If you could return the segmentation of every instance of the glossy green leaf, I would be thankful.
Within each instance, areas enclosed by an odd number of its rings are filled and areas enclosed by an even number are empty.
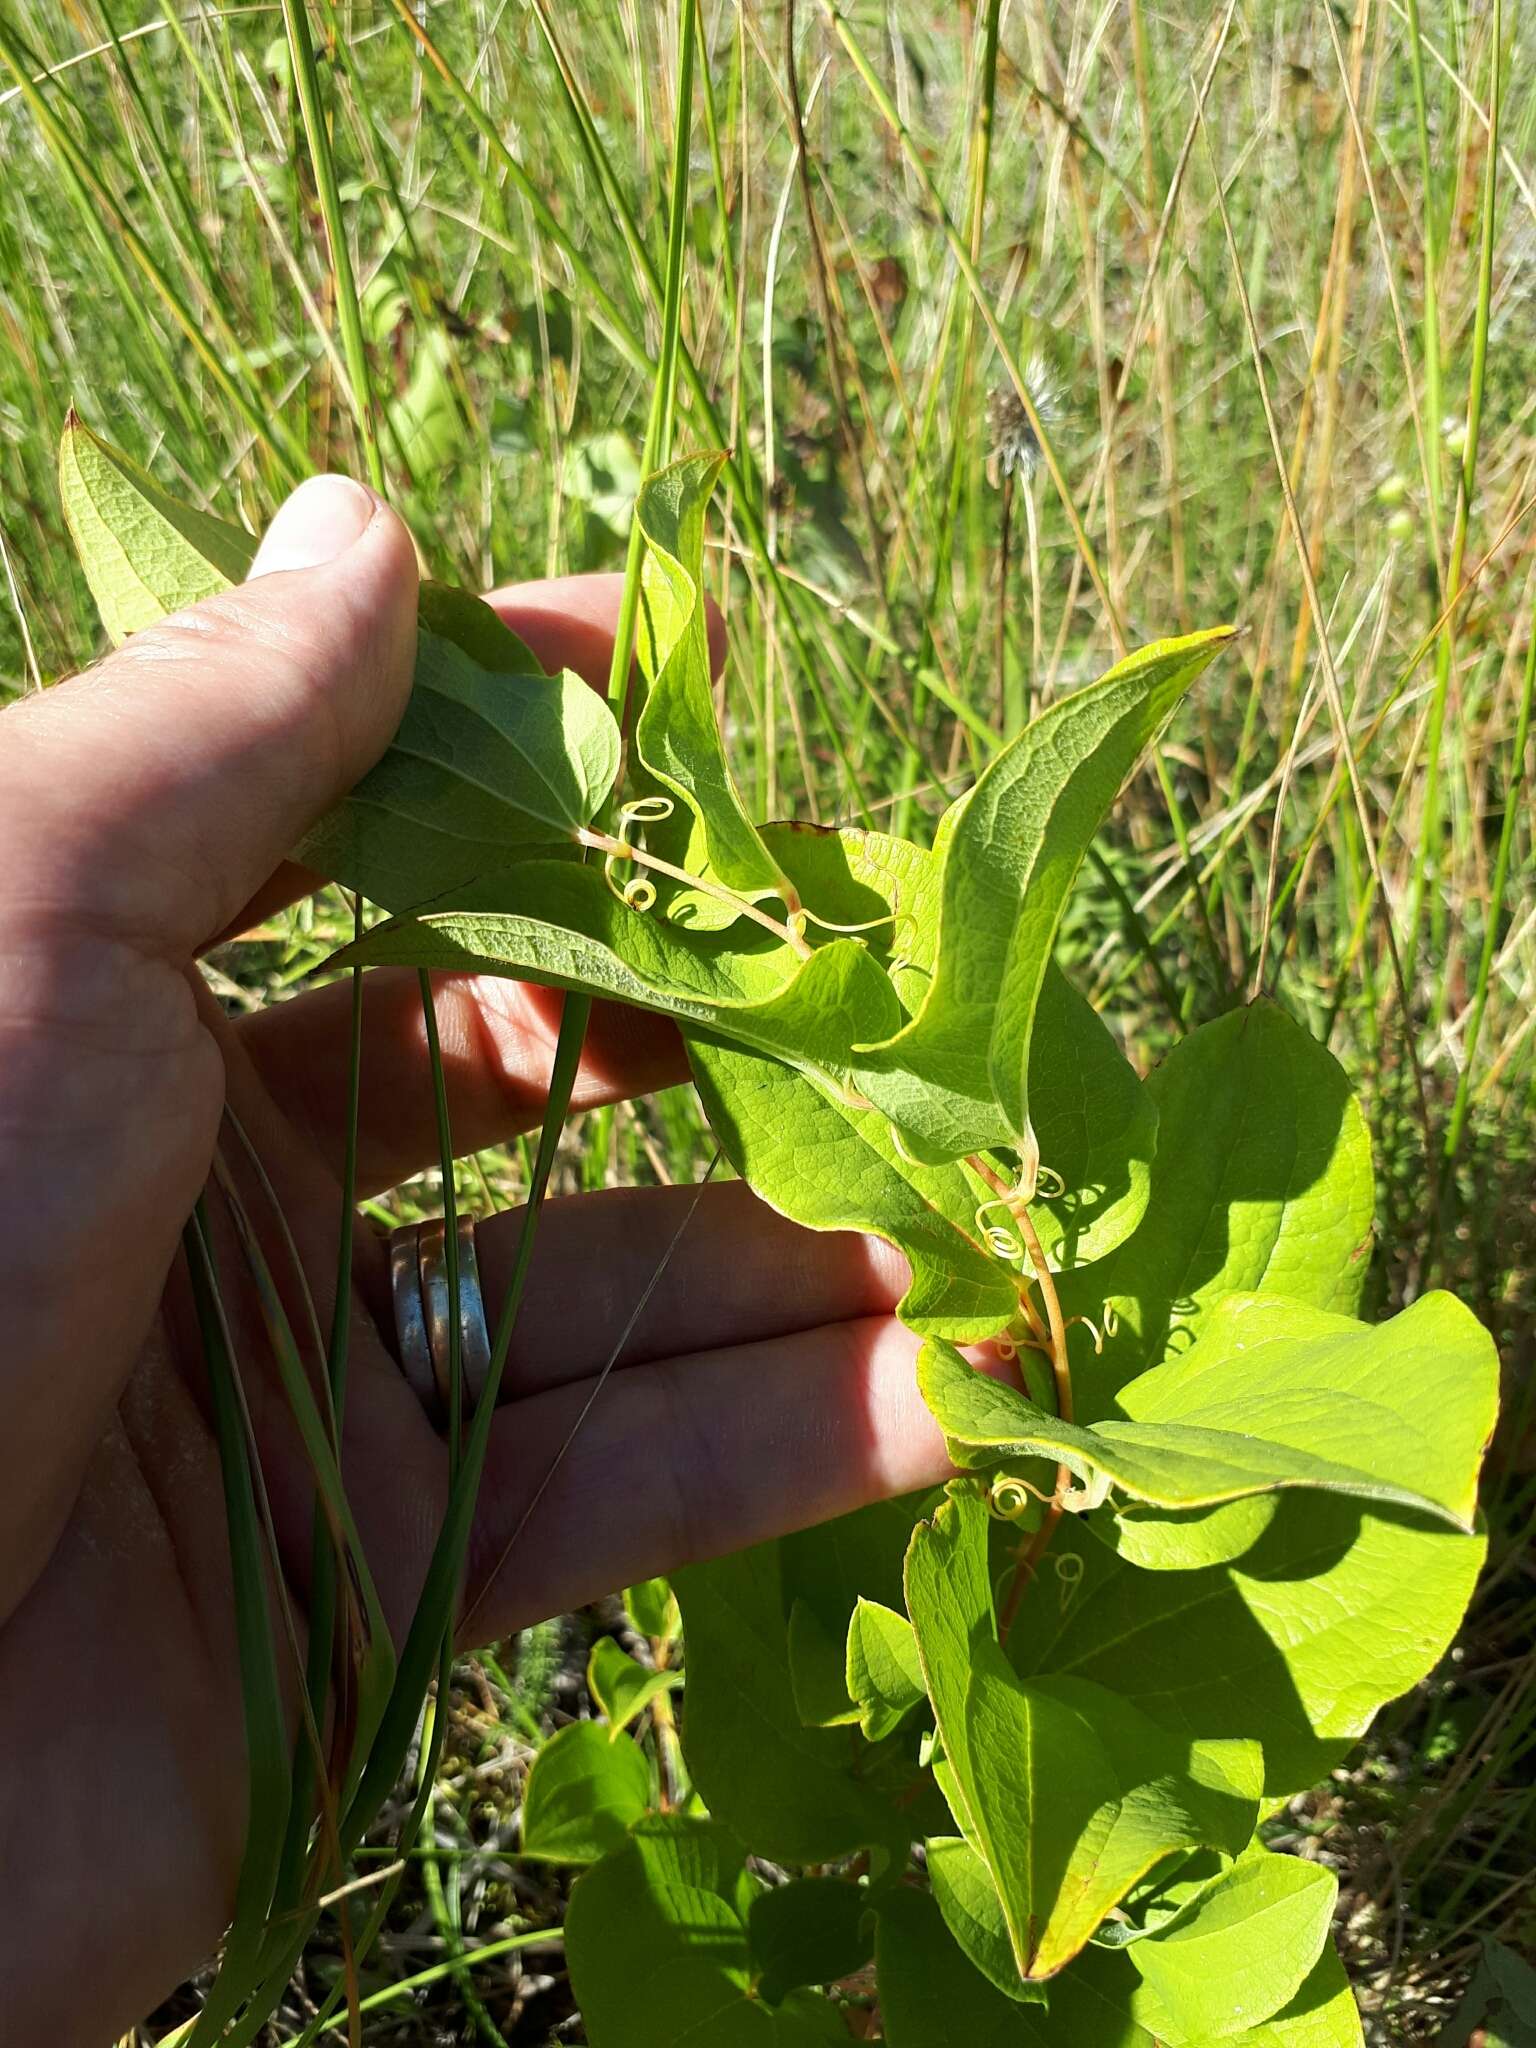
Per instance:
[[[1146,1572],[1134,1569],[1095,1539],[1090,1525],[1069,1521],[1058,1531],[1046,1569],[1027,1590],[1009,1641],[1010,1654],[1024,1674],[1070,1674],[1115,1687],[1164,1724],[1194,1737],[1245,1736],[1263,1743],[1266,1797],[1285,1798],[1313,1784],[1334,1766],[1382,1705],[1419,1681],[1444,1653],[1466,1608],[1486,1547],[1482,1540],[1424,1520],[1320,1492],[1278,1494],[1268,1528],[1239,1559],[1199,1570]],[[1052,1562],[1064,1559],[1073,1577],[1059,1577]]]
[[[529,1773],[523,1806],[522,1852],[526,1857],[571,1864],[592,1863],[624,1842],[629,1827],[647,1812],[652,1800],[651,1770],[644,1753],[633,1740],[610,1741],[607,1729],[591,1721],[573,1723],[558,1731],[540,1750]]]
[[[116,644],[152,623],[244,579],[257,543],[243,528],[176,501],[139,465],[92,432],[71,409],[65,421],[59,460],[61,496],[67,524],[109,638]]]
[[[621,1600],[625,1610],[637,1631],[655,1641],[671,1642],[681,1630],[681,1614],[669,1582],[660,1576],[638,1582],[625,1590]]]
[[[820,930],[856,932],[889,972],[905,1010],[919,1008],[931,978],[938,936],[940,867],[929,849],[888,834],[849,826],[815,826],[801,822],[777,821],[762,826],[762,837],[778,866],[793,884],[809,915],[807,934],[814,939]]]
[[[832,1075],[846,1068],[847,1048],[858,1018],[895,1005],[888,981],[865,951],[850,940],[820,948],[804,960],[770,938],[688,932],[651,913],[633,911],[610,889],[597,867],[544,859],[520,866],[511,881],[523,913],[480,910],[473,892],[465,892],[466,908],[383,922],[333,958],[336,965],[402,964],[464,974],[499,974],[630,1002]]]
[[[759,1852],[781,1863],[824,1863],[876,1843],[904,1855],[911,1824],[868,1776],[872,1754],[852,1729],[805,1726],[791,1680],[781,1546],[771,1542],[674,1574],[674,1586],[683,1612],[688,1676],[681,1721],[683,1748],[693,1782],[709,1809]]]
[[[604,800],[619,769],[618,730],[604,701],[570,670],[560,676],[492,674],[456,644],[424,630],[419,634],[414,684],[402,722],[384,755],[344,800],[319,821],[296,850],[300,861],[395,911],[442,898],[499,875],[534,852],[569,845]]]
[[[568,847],[611,789],[621,758],[618,731],[604,701],[574,674],[548,678],[524,644],[482,600],[428,581],[419,598],[420,631],[411,699],[391,747],[347,799],[319,822],[296,851],[305,864],[395,910],[442,898],[527,856],[530,848]],[[256,542],[241,529],[175,501],[138,467],[70,416],[61,448],[61,482],[67,518],[109,633],[115,641],[244,578]]]
[[[840,2016],[828,2002],[802,1990],[790,1990],[776,2009],[758,1995],[746,1919],[762,1887],[743,1870],[744,1850],[717,1823],[654,1815],[638,1825],[630,1839],[580,1879],[572,1892],[565,1925],[566,1956],[591,2048],[731,2048],[806,2048],[847,2039]]]
[[[1308,1449],[1370,1475],[1383,1489],[1378,1499],[1402,1489],[1469,1529],[1475,1516],[1479,1466],[1497,1416],[1498,1356],[1491,1338],[1466,1308],[1448,1292],[1430,1292],[1384,1324],[1374,1325],[1275,1295],[1231,1295],[1208,1314],[1194,1345],[1124,1387],[1119,1402],[1136,1426],[1178,1428],[1195,1423],[1224,1432],[1239,1429],[1298,1452]]]
[[[1272,1490],[1202,1508],[1178,1511],[1156,1508],[1130,1499],[1118,1504],[1112,1517],[1097,1517],[1090,1526],[1126,1562],[1145,1570],[1184,1571],[1235,1561],[1254,1546],[1274,1520],[1279,1496]]]
[[[1238,2036],[1225,2038],[1241,2043],[1243,2048],[1364,2048],[1364,2036],[1359,2011],[1335,1949],[1329,1943],[1325,1947],[1304,1984],[1284,2008],[1267,2021]],[[1209,2048],[1205,2041],[1181,2044],[1177,2048]]]
[[[593,1645],[587,1664],[587,1682],[591,1695],[607,1721],[610,1740],[617,1740],[621,1733],[657,1696],[682,1684],[680,1671],[649,1669],[623,1650],[611,1637],[600,1637]]]
[[[1326,1867],[1255,1847],[1205,1887],[1185,1909],[1153,1935],[1130,1946],[1127,1953],[1174,2029],[1175,2042],[1223,2039],[1268,2021],[1291,2003],[1311,1975],[1328,1942],[1338,1890],[1337,1877]]]
[[[829,1877],[806,1877],[758,1893],[748,1911],[748,1938],[758,1994],[772,2006],[798,1987],[830,1985],[860,1969],[873,1952],[873,1926],[869,1922],[866,1893],[854,1882]]]
[[[913,1279],[897,1313],[916,1332],[971,1342],[1001,1329],[1016,1312],[1019,1270],[998,1260],[984,1242],[978,1211],[992,1192],[961,1162],[927,1168],[906,1155],[883,1114],[859,1108],[803,1075],[736,1049],[690,1035],[690,1057],[707,1116],[731,1163],[773,1207],[812,1229],[863,1229],[886,1237],[907,1256]],[[1035,1216],[1047,1254],[1058,1265],[1096,1257],[1137,1224],[1145,1203],[1157,1121],[1151,1101],[1090,1007],[1054,972],[1048,978],[1034,1048],[1051,1111],[1042,1118],[1068,1187],[1060,1202],[1037,1203]]]
[[[1255,1735],[1265,1746],[1267,1792],[1278,1798],[1316,1781],[1384,1703],[1419,1680],[1443,1653],[1465,1608],[1485,1548],[1481,1538],[1438,1527],[1424,1516],[1316,1492],[1278,1494],[1258,1525],[1235,1525],[1239,1540],[1224,1561],[1205,1561],[1235,1508],[1220,1508],[1208,1524],[1170,1517],[1167,1534],[1185,1568],[1137,1573],[1085,1531],[1066,1526],[1053,1546],[1082,1567],[1068,1600],[1046,1584],[1031,1585],[1010,1644],[1022,1671],[1083,1676],[1118,1687],[1168,1725],[1194,1735]],[[1483,1449],[1495,1415],[1498,1367],[1493,1346],[1464,1310],[1444,1296],[1431,1296],[1378,1330],[1285,1302],[1234,1300],[1207,1315],[1195,1348],[1132,1383],[1122,1396],[1140,1419],[1179,1420],[1234,1368],[1240,1377],[1256,1362],[1271,1382],[1241,1404],[1245,1413],[1284,1417],[1298,1371],[1324,1372],[1369,1410],[1368,1431],[1347,1450],[1382,1480],[1423,1492],[1444,1513],[1470,1520]],[[1137,1523],[1133,1548],[1157,1540],[1157,1521]]]
[[[1089,2041],[1097,2048],[1220,2048],[1297,2048],[1362,2048],[1361,2020],[1336,1953],[1327,1945],[1302,1986],[1275,2016],[1238,2034],[1183,2036],[1135,1970],[1135,1950],[1115,1953],[1091,1950],[1051,1987],[1051,2007],[1043,2033],[1052,2048],[1077,2048]]]
[[[1039,1158],[1030,1097],[1030,1042],[1041,989],[1068,894],[1087,847],[1137,758],[1178,701],[1233,633],[1225,628],[1143,648],[1095,684],[1050,706],[992,762],[941,822],[935,850],[942,863],[942,904],[935,974],[919,1012],[895,1038],[867,1046],[858,1084],[927,1158],[953,1158],[998,1144],[1019,1146],[1027,1161]]]
[[[1368,1135],[1342,1070],[1329,1053],[1274,1005],[1262,1001],[1215,1021],[1183,1040],[1146,1083],[1159,1111],[1158,1143],[1146,1213],[1136,1232],[1090,1271],[1068,1277],[1062,1290],[1065,1309],[1102,1321],[1107,1299],[1118,1325],[1097,1356],[1085,1329],[1072,1332],[1072,1359],[1077,1417],[1084,1422],[1109,1414],[1124,1383],[1194,1337],[1209,1307],[1232,1292],[1270,1292],[1349,1314],[1358,1304],[1370,1244],[1374,1195]]]
[[[1447,1293],[1428,1295],[1388,1324],[1374,1327],[1276,1297],[1231,1295],[1209,1314],[1192,1349],[1129,1384],[1119,1396],[1124,1414],[1085,1428],[1038,1409],[1017,1387],[974,1369],[950,1344],[929,1340],[918,1360],[919,1386],[960,1462],[985,1465],[1013,1455],[1035,1455],[1065,1464],[1083,1484],[1070,1506],[1098,1507],[1113,1486],[1143,1502],[1174,1509],[1204,1506],[1282,1487],[1313,1487],[1435,1514],[1471,1530],[1477,1462],[1493,1423],[1493,1344],[1474,1317]],[[1483,1396],[1446,1405],[1436,1399],[1449,1373]]]
[[[1106,1916],[1153,1866],[1175,1849],[1213,1845],[1233,1855],[1247,1843],[1257,1819],[1262,1762],[1253,1741],[1187,1741],[1171,1734],[1106,1686],[1054,1678],[1022,1684],[997,1644],[987,1551],[989,1518],[981,1499],[957,1487],[931,1522],[918,1525],[906,1563],[907,1602],[967,1838],[983,1857],[998,1892],[1020,1976],[1027,1980],[1051,1978],[1080,1952]]]
[[[849,1624],[845,1657],[845,1685],[866,1739],[877,1742],[894,1733],[910,1713],[927,1699],[915,1634],[906,1616],[861,1595]]]
[[[109,634],[116,642],[160,618],[244,580],[258,543],[245,529],[175,499],[135,462],[93,433],[72,411],[67,417],[60,452],[61,491],[66,519]],[[487,670],[518,676],[543,674],[539,660],[483,600],[463,590],[426,579],[419,588],[419,620],[425,630],[456,645]]]
[[[971,1342],[1002,1329],[1018,1311],[1016,1277],[986,1250],[975,1214],[987,1191],[962,1165],[925,1168],[902,1158],[883,1115],[854,1107],[777,1061],[690,1034],[689,1058],[708,1121],[732,1165],[771,1206],[811,1229],[876,1231],[904,1252],[912,1279],[897,1311],[909,1328]]]
[[[991,1865],[1023,1976],[1051,1978],[1080,1952],[1107,1915],[1154,1866],[1175,1849],[1214,1845],[1232,1855],[1249,1839],[1258,1817],[1263,1762],[1255,1742],[1188,1742],[1172,1736],[1115,1693],[1081,1681],[1049,1679],[1025,1687],[1014,1678],[1001,1652],[993,1652],[973,1669],[966,1705],[966,1743],[974,1776],[967,1796],[973,1819],[984,1809]]]
[[[1033,1211],[1042,1243],[1054,1266],[1068,1267],[1100,1258],[1134,1230],[1145,1210],[1157,1127],[1156,1107],[1107,1025],[1053,966],[1042,983],[1030,1051],[1030,1093],[1042,1159],[1061,1186],[1038,1197]],[[886,969],[907,1010],[920,1008],[932,980],[939,936],[941,863],[927,850],[879,832],[776,824],[764,828],[765,840],[810,910],[833,928],[863,927],[862,940]],[[886,1133],[883,1151],[899,1161],[903,1154]]]
[[[975,1968],[1010,1999],[1044,2004],[1048,2000],[1046,1988],[1020,1977],[1006,1915],[985,1858],[964,1837],[929,1837],[925,1850],[927,1867],[935,1900],[952,1935]]]
[[[1061,1184],[1060,1194],[1041,1190],[1031,1208],[1048,1261],[1059,1272],[1102,1260],[1137,1229],[1147,1209],[1159,1128],[1156,1101],[1123,1054],[1110,1029],[1076,988],[1056,968],[1048,968],[1040,988],[1030,1043],[1030,1104],[1042,1164]]]
[[[645,769],[681,805],[671,818],[647,828],[647,843],[678,863],[749,899],[786,893],[786,882],[747,813],[729,767],[717,719],[710,670],[702,559],[705,509],[725,456],[713,454],[684,458],[644,481],[635,511],[644,539],[637,652],[649,686],[635,730],[636,751]],[[692,894],[687,901],[697,923],[721,923],[717,905]]]

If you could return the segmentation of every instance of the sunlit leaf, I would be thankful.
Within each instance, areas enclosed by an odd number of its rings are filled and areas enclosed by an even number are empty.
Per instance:
[[[627,1653],[610,1637],[599,1637],[588,1658],[587,1679],[590,1694],[607,1721],[611,1740],[617,1740],[620,1734],[657,1696],[682,1684],[681,1671],[648,1669]]]
[[[1177,2042],[1215,2040],[1243,2033],[1282,2012],[1300,1992],[1327,1946],[1338,1889],[1337,1877],[1324,1866],[1254,1848],[1200,1891],[1186,1908],[1153,1935],[1130,1946],[1127,1954],[1173,2028],[1172,2038]]]
[[[654,1641],[671,1641],[679,1634],[681,1626],[680,1610],[667,1579],[657,1577],[640,1581],[625,1590],[622,1600],[625,1610],[638,1632]]]
[[[1420,1680],[1444,1653],[1463,1614],[1485,1552],[1484,1540],[1424,1519],[1325,1493],[1287,1492],[1277,1495],[1267,1528],[1235,1561],[1188,1570],[1137,1571],[1103,1545],[1086,1525],[1068,1517],[1050,1552],[1070,1581],[1049,1570],[1027,1589],[1009,1643],[1010,1654],[1026,1674],[1070,1674],[1115,1687],[1160,1721],[1193,1737],[1246,1736],[1263,1743],[1266,1796],[1284,1798],[1314,1783],[1334,1766],[1382,1705]]]
[[[629,1738],[611,1742],[607,1730],[594,1722],[575,1722],[557,1731],[540,1750],[529,1773],[523,1802],[522,1854],[543,1860],[574,1864],[591,1863],[623,1843],[632,1824],[645,1814],[652,1802],[651,1770],[643,1751]]]
[[[1089,688],[1054,703],[996,758],[942,820],[934,851],[942,863],[942,904],[935,975],[914,1020],[892,1039],[867,1046],[858,1083],[926,1158],[951,1158],[994,1145],[1017,1145],[1027,1163],[1040,1157],[1030,1103],[1030,1043],[1040,991],[1072,881],[1095,833],[1135,761],[1172,709],[1233,633],[1224,628],[1143,648]]]
[[[964,1837],[930,1837],[925,1846],[926,1862],[933,1893],[948,1928],[971,1963],[998,1989],[1014,2001],[1046,2004],[1049,1996],[1045,1988],[1020,1977],[1007,1918],[986,1860]]]
[[[786,882],[747,813],[728,763],[715,711],[702,576],[704,510],[725,459],[721,454],[686,457],[644,481],[635,512],[645,539],[637,652],[649,685],[634,736],[641,763],[679,806],[671,818],[650,828],[647,839],[673,860],[747,898],[786,894]],[[721,923],[716,906],[691,895],[688,903],[694,924]]]
[[[966,1836],[985,1862],[999,1896],[1021,1979],[1051,1978],[1074,1958],[1136,1882],[1174,1849],[1212,1845],[1234,1855],[1247,1843],[1258,1818],[1262,1761],[1254,1741],[1180,1740],[1108,1687],[1055,1677],[1023,1684],[998,1646],[987,1552],[989,1519],[980,1498],[956,1488],[941,1510],[915,1531],[906,1569],[907,1601]]]
[[[257,543],[243,528],[175,500],[137,463],[92,432],[72,410],[67,416],[60,448],[60,487],[66,519],[105,629],[114,644],[162,618],[244,579]]]
[[[1281,1487],[1312,1487],[1426,1512],[1471,1529],[1478,1459],[1493,1423],[1494,1350],[1486,1332],[1453,1296],[1429,1294],[1386,1325],[1374,1327],[1277,1297],[1230,1295],[1206,1318],[1193,1348],[1127,1385],[1119,1397],[1123,1413],[1084,1427],[1044,1412],[1015,1387],[972,1368],[951,1344],[930,1340],[919,1359],[919,1385],[961,1463],[988,1464],[1012,1455],[1034,1455],[1065,1464],[1084,1485],[1079,1507],[1100,1505],[1112,1487],[1160,1508],[1195,1508]],[[1460,1386],[1480,1388],[1482,1397],[1443,1404],[1435,1397],[1451,1371]]]
[[[861,1017],[895,1008],[889,983],[865,950],[849,939],[822,947],[805,958],[762,934],[692,932],[626,906],[594,866],[547,860],[526,862],[512,881],[520,912],[479,910],[474,892],[464,891],[465,908],[388,921],[334,957],[336,965],[394,963],[464,974],[499,974],[630,1002],[835,1077],[846,1071],[849,1044]]]
[[[823,1230],[864,1229],[883,1235],[903,1252],[911,1267],[911,1283],[900,1304],[901,1319],[914,1329],[973,1341],[1003,1328],[1018,1311],[1015,1276],[988,1253],[975,1216],[988,1191],[959,1163],[929,1169],[903,1158],[884,1115],[857,1108],[777,1061],[691,1035],[689,1057],[707,1117],[729,1160],[762,1198],[800,1224]]]
[[[898,1728],[907,1715],[926,1701],[926,1690],[914,1632],[906,1616],[861,1595],[849,1625],[846,1650],[845,1683],[866,1738],[879,1742]]]
[[[1353,1313],[1359,1302],[1370,1244],[1374,1199],[1369,1137],[1343,1071],[1330,1054],[1278,1008],[1263,1001],[1227,1015],[1183,1039],[1146,1083],[1160,1116],[1147,1210],[1135,1233],[1089,1272],[1066,1278],[1063,1306],[1102,1321],[1107,1299],[1117,1325],[1097,1354],[1085,1329],[1072,1332],[1073,1377],[1078,1418],[1089,1421],[1112,1411],[1120,1386],[1194,1338],[1209,1307],[1234,1291],[1276,1293],[1321,1308]]]

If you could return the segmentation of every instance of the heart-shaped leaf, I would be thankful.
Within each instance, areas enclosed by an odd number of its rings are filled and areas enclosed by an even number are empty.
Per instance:
[[[303,863],[392,910],[447,899],[501,874],[515,863],[565,847],[575,856],[577,832],[593,818],[618,773],[621,749],[617,727],[604,701],[570,670],[558,676],[492,673],[457,644],[424,629],[419,633],[414,684],[401,724],[385,754],[344,799],[318,822],[296,851]]]
[[[1370,1246],[1374,1198],[1369,1137],[1345,1075],[1334,1057],[1275,1005],[1261,1001],[1205,1025],[1179,1044],[1145,1084],[1159,1112],[1158,1145],[1146,1212],[1137,1229],[1091,1271],[1064,1280],[1063,1307],[1102,1322],[1107,1299],[1116,1328],[1097,1352],[1083,1329],[1072,1332],[1072,1362],[1076,1413],[1084,1421],[1113,1413],[1118,1389],[1177,1345],[1192,1342],[1209,1307],[1233,1292],[1272,1292],[1348,1314],[1358,1306]]]
[[[1137,1571],[1096,1538],[1093,1518],[1065,1520],[1052,1543],[1053,1569],[1027,1587],[1009,1639],[1009,1655],[1026,1675],[1073,1675],[1114,1687],[1164,1724],[1194,1737],[1254,1736],[1264,1745],[1266,1797],[1281,1800],[1315,1783],[1339,1760],[1384,1703],[1416,1684],[1445,1653],[1466,1606],[1486,1549],[1484,1541],[1419,1517],[1322,1492],[1281,1492],[1260,1537],[1234,1561],[1190,1570]]]

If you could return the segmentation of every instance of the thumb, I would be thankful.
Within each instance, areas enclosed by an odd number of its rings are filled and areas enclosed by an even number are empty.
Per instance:
[[[182,960],[226,926],[319,815],[342,796],[381,754],[404,712],[414,655],[417,575],[413,542],[400,519],[363,486],[339,476],[319,476],[301,485],[275,515],[246,583],[143,630],[97,667],[7,713],[0,756],[0,854],[13,889],[20,880],[35,912],[124,937],[138,950]]]

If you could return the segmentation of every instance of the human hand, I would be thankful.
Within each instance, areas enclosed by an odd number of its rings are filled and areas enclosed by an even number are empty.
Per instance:
[[[273,521],[247,585],[141,634],[95,669],[0,716],[0,1413],[0,1865],[8,1879],[0,1932],[0,2038],[99,2045],[139,2018],[207,1955],[229,1917],[246,1816],[241,1703],[221,1480],[178,1240],[214,1158],[226,1105],[251,1137],[327,1324],[337,1255],[351,994],[330,986],[237,1021],[223,1015],[194,964],[199,951],[305,887],[283,854],[383,751],[408,695],[415,627],[416,560],[402,522],[357,485],[330,478],[305,485]],[[895,1256],[859,1238],[799,1232],[736,1185],[603,1193],[550,1203],[502,1389],[469,1565],[467,1598],[479,1642],[636,1580],[937,1480],[948,1467],[912,1382],[913,1341],[889,1314],[905,1280]],[[397,1363],[385,1245],[365,1224],[356,1245],[344,1473],[367,1555],[395,1631],[408,1623],[446,1500],[446,1451]],[[474,1150],[540,1123],[562,998],[506,981],[443,979],[435,992],[456,1144]],[[438,1157],[417,977],[383,970],[366,977],[358,1193],[386,1190]],[[303,1616],[313,1489],[231,1238],[220,1264],[290,1597]],[[619,579],[587,577],[499,592],[491,602],[545,662],[602,679],[610,658]],[[597,1005],[575,1096],[579,1107],[630,1097],[687,1077],[680,1042],[662,1020]],[[615,1372],[547,1489],[550,1466],[690,1203],[698,1204]],[[480,1225],[479,1264],[493,1326],[521,1219],[507,1214]],[[224,1156],[263,1238],[275,1220],[234,1148]]]

